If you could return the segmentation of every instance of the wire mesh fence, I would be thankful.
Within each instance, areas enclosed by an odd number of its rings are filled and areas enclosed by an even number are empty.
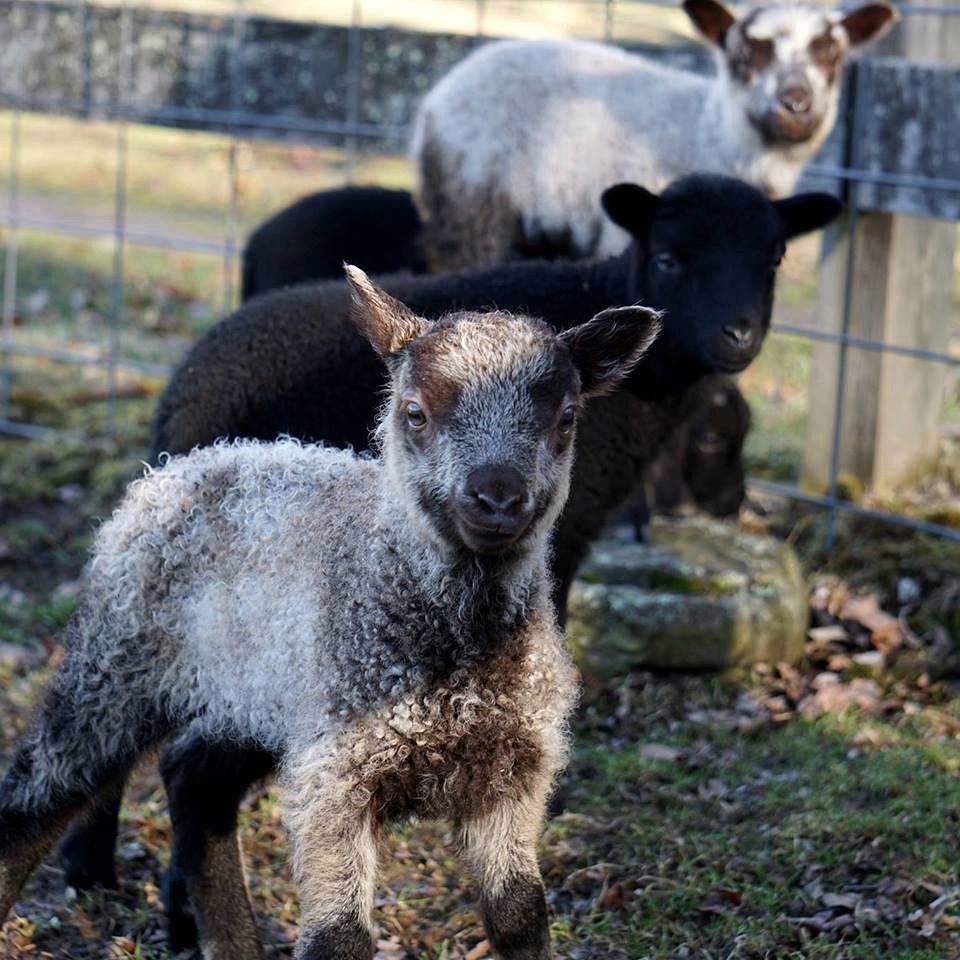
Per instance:
[[[12,416],[11,389],[17,358],[39,358],[60,364],[103,368],[106,431],[114,429],[119,374],[126,370],[164,377],[170,365],[125,351],[127,257],[131,247],[184,252],[216,258],[221,264],[217,312],[228,311],[237,300],[238,255],[242,239],[240,169],[243,152],[251,143],[332,144],[342,151],[343,178],[353,180],[359,163],[371,152],[400,153],[404,148],[411,102],[446,68],[491,34],[495,4],[488,0],[444,0],[472,10],[473,34],[441,36],[422,48],[393,30],[366,26],[364,0],[346,0],[346,21],[330,34],[335,76],[318,95],[327,98],[292,109],[274,109],[264,91],[276,80],[277,67],[256,62],[248,55],[254,39],[276,35],[278,46],[291,41],[286,22],[266,20],[241,0],[233,0],[224,21],[222,2],[212,17],[121,3],[110,8],[81,0],[55,3],[45,0],[0,0],[9,33],[0,105],[5,110],[7,183],[0,221],[4,234],[2,313],[0,317],[0,432],[26,437],[45,436],[52,428]],[[824,507],[830,520],[828,541],[839,513],[848,512],[960,541],[960,529],[892,512],[868,509],[840,496],[841,455],[850,350],[871,351],[957,369],[960,358],[950,352],[861,335],[850,326],[862,193],[886,190],[960,198],[960,181],[928,167],[920,171],[874,169],[858,157],[858,142],[870,108],[868,97],[847,95],[845,150],[827,150],[808,172],[820,183],[830,183],[844,195],[850,213],[845,219],[845,278],[838,331],[778,321],[773,329],[785,336],[834,345],[838,352],[832,422],[806,426],[830,432],[829,479],[824,493],[812,493],[795,484],[754,478],[755,489]],[[109,308],[104,339],[94,350],[21,337],[16,326],[21,240],[30,230],[48,236],[96,238],[111,243]],[[222,173],[224,189],[220,237],[172,231],[130,221],[130,130],[143,122],[160,127],[214,131],[226,138]],[[112,181],[109,217],[85,221],[23,207],[23,124],[38,113],[111,124]],[[197,68],[220,93],[210,99],[143,94],[151,81],[144,68],[144,38],[155,29],[164,42],[153,41],[158,62],[167,52],[163,44],[180,45],[188,62],[196,49],[207,50],[208,62]],[[587,14],[595,38],[619,42],[618,19],[625,11],[676,7],[665,0],[574,0]],[[59,84],[29,83],[30,72],[54,73],[40,61],[54,55],[36,36],[60,30],[75,37],[61,65],[70,78]],[[420,62],[416,75],[404,76],[411,92],[399,106],[389,83],[372,79],[371,70],[383,57]],[[960,5],[901,4],[903,18],[960,17]],[[703,63],[707,54],[688,47],[675,53],[681,63]],[[856,82],[862,86],[872,64],[866,58],[856,67]],[[322,24],[327,3],[312,5],[309,13]],[[524,0],[522,5],[545,10],[552,0]],[[325,86],[312,73],[299,89]],[[17,50],[17,29],[25,39]]]

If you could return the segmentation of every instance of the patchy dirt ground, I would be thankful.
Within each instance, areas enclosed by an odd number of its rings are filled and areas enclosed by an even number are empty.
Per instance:
[[[737,677],[665,677],[636,672],[606,686],[589,685],[576,729],[575,754],[541,847],[556,953],[567,960],[721,958],[948,960],[960,956],[960,673],[956,659],[959,557],[925,541],[849,537],[843,529],[839,548],[811,581],[812,633],[800,667],[771,664]],[[68,441],[0,442],[0,766],[6,761],[43,681],[61,654],[56,633],[73,608],[76,582],[96,519],[105,515],[142,455],[150,401],[125,400],[117,438],[101,444]],[[127,794],[119,850],[120,890],[78,896],[65,889],[54,858],[43,865],[0,935],[0,957],[46,957],[67,960],[137,957],[168,960],[158,890],[167,856],[169,827],[154,767],[145,763]],[[377,900],[378,958],[482,958],[490,953],[471,903],[470,886],[454,860],[442,825],[413,824],[398,832],[385,848]],[[243,817],[243,839],[251,888],[271,957],[291,957],[298,913],[274,794],[268,787],[251,796]],[[817,551],[811,524],[781,517],[812,564]]]

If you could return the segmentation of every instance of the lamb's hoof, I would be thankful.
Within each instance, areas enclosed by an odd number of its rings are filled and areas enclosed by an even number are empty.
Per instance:
[[[107,856],[99,849],[89,849],[81,843],[74,843],[72,834],[65,840],[60,849],[59,857],[67,885],[78,890],[88,890],[98,887],[109,889],[117,889],[119,884],[114,861],[112,846],[107,848]]]
[[[170,951],[175,954],[198,947],[198,931],[185,881],[175,869],[169,869],[165,875],[162,886],[163,898],[168,923],[168,943]]]

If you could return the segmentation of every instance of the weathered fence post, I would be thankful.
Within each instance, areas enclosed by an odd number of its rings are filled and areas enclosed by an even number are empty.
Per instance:
[[[817,323],[822,331],[842,332],[850,241],[854,243],[849,295],[849,335],[945,353],[949,344],[953,266],[957,225],[953,221],[862,210],[848,213],[825,234],[821,257]],[[942,406],[946,372],[942,364],[852,346],[847,349],[838,469],[879,491],[917,475],[932,463],[938,448],[938,421]],[[834,426],[841,352],[836,344],[818,343],[814,348],[809,397],[809,413],[800,484],[821,493],[830,486]],[[912,62],[956,62],[960,56],[960,16],[920,13],[906,17],[890,41],[896,52]],[[850,128],[846,163],[858,168],[859,130]]]

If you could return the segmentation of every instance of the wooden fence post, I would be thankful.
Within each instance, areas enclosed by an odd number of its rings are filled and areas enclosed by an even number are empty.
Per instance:
[[[841,333],[850,236],[854,243],[850,304],[849,335],[946,353],[950,338],[953,267],[957,225],[952,221],[860,210],[851,235],[847,214],[826,232],[822,248],[817,309],[819,329]],[[938,424],[947,373],[942,364],[848,346],[838,469],[876,490],[886,490],[919,474],[934,461],[938,447]],[[809,413],[800,481],[806,488],[821,492],[829,488],[840,351],[838,345],[820,342],[814,346],[809,395]],[[899,54],[912,61],[955,62],[960,54],[960,15],[918,14],[906,16],[891,40]],[[852,130],[847,161],[858,167],[856,133]]]

